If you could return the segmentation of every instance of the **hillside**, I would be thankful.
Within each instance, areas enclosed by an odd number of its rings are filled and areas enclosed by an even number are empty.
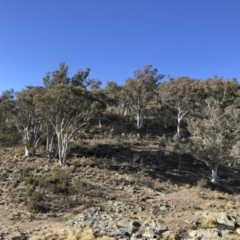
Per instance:
[[[219,185],[213,185],[210,181],[210,171],[205,163],[192,157],[186,150],[185,154],[179,150],[185,143],[179,142],[180,147],[176,150],[176,143],[171,139],[167,140],[165,147],[159,146],[159,139],[130,139],[118,137],[92,140],[88,139],[83,140],[70,156],[65,168],[61,169],[56,161],[46,157],[42,147],[34,157],[23,157],[24,152],[22,147],[1,147],[0,209],[1,215],[0,222],[1,228],[0,239],[121,239],[194,239],[199,234],[204,237],[197,239],[210,239],[215,234],[217,239],[240,239],[240,187],[239,170],[219,165]],[[216,214],[221,214],[228,218],[229,223],[222,222]],[[103,219],[100,227],[93,216]],[[72,220],[80,215],[80,219],[86,219],[77,223]],[[115,226],[107,227],[111,222],[117,222]],[[121,224],[121,228],[113,233],[111,229],[118,228]],[[82,226],[85,230],[80,231],[77,225]],[[88,223],[92,224],[93,228],[88,228]],[[120,235],[116,236],[118,230]]]

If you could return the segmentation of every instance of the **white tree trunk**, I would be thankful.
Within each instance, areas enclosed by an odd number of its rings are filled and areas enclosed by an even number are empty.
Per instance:
[[[58,160],[61,167],[62,167],[62,140],[60,132],[55,133],[57,134],[58,144]]]
[[[62,162],[61,167],[63,168],[65,166],[67,158],[67,150],[64,150],[64,152],[62,158]]]
[[[178,113],[178,119],[177,130],[177,134],[178,138],[182,138],[181,129],[181,122],[183,118],[188,112],[189,111],[187,111],[183,113],[180,107],[177,109]]]
[[[177,130],[177,134],[178,138],[181,138],[182,137],[181,132],[181,118],[178,113],[178,119]]]
[[[214,163],[211,165],[212,177],[211,182],[213,183],[217,183],[217,179],[218,169],[218,163]]]
[[[79,120],[81,119],[81,114],[78,115],[67,120],[64,117],[60,122],[57,118],[56,122],[52,123],[57,137],[58,157],[58,161],[61,167],[64,167],[66,163],[68,152],[71,148],[74,140],[74,136],[77,134],[79,129],[87,123],[85,123],[79,124]]]
[[[144,121],[144,109],[142,107],[138,107],[137,114],[137,129],[141,129],[143,127]]]
[[[130,108],[129,103],[126,104],[124,104],[124,116],[127,116],[129,113],[129,106]]]
[[[27,145],[25,145],[25,156],[29,156],[28,157],[30,156],[30,151]]]
[[[67,133],[63,134],[60,132],[57,133],[58,143],[58,147],[59,159],[58,157],[59,164],[63,169],[66,163],[67,157],[67,156],[69,148],[69,137]]]
[[[99,114],[98,117],[98,122],[99,128],[102,128],[101,120],[101,116]]]
[[[47,140],[46,147],[46,152],[49,158],[50,156],[50,158],[56,156],[57,154],[56,149],[57,151],[57,140],[55,136],[55,132],[53,131],[49,131],[51,132],[47,132],[47,137],[46,142]]]
[[[37,136],[37,131],[36,126],[33,126],[31,129],[28,125],[27,127],[24,127],[24,134],[23,141],[25,148],[25,156],[30,156],[30,155],[34,156],[36,152],[36,149],[40,139],[41,138]]]

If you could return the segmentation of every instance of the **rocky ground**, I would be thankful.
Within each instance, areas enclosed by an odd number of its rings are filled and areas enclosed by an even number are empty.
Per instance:
[[[210,172],[203,163],[185,156],[180,160],[169,151],[164,153],[165,158],[156,162],[158,145],[139,145],[122,148],[98,144],[97,151],[93,150],[94,143],[88,150],[88,155],[83,151],[71,156],[66,169],[60,169],[57,163],[40,153],[36,157],[26,158],[19,153],[19,149],[7,148],[1,150],[0,195],[0,239],[95,239],[147,239],[227,239],[231,240],[240,239],[240,189],[239,172],[235,169],[220,167],[219,172],[221,186],[215,186],[208,182]],[[103,154],[108,146],[107,152],[111,151],[115,153],[111,155]],[[92,150],[93,154],[89,154]]]

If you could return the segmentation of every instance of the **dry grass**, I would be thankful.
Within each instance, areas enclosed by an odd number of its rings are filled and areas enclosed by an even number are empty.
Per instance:
[[[207,184],[207,180],[205,178],[201,178],[201,179],[197,181],[196,189],[197,193],[198,196],[201,197],[201,193],[206,185]]]
[[[217,192],[215,192],[213,196],[215,199],[224,199],[223,195],[221,193]]]
[[[45,146],[42,145],[38,147],[37,150],[37,154],[45,154],[46,153],[46,149]]]
[[[227,193],[225,193],[224,196],[226,199],[229,198],[229,194]]]
[[[199,210],[218,211],[220,206],[226,206],[237,211],[240,206],[240,195],[227,194],[204,187],[204,179],[197,179],[197,173],[194,181],[185,176],[189,166],[181,172],[170,169],[176,166],[175,160],[167,162],[173,157],[171,152],[166,153],[166,162],[164,156],[160,163],[155,155],[158,145],[149,145],[129,147],[117,145],[117,141],[109,142],[109,146],[98,145],[102,140],[95,140],[90,145],[98,155],[89,154],[88,144],[84,144],[84,151],[70,157],[66,169],[60,169],[59,164],[38,154],[29,160],[24,161],[22,156],[24,152],[20,151],[20,155],[16,154],[15,149],[10,149],[4,153],[2,157],[0,191],[1,198],[0,203],[2,230],[6,232],[17,222],[22,232],[30,232],[33,236],[29,239],[36,240],[53,240],[57,239],[74,240],[82,239],[89,240],[112,240],[113,238],[102,236],[94,236],[92,229],[78,230],[73,228],[69,229],[63,225],[63,221],[67,221],[88,208],[93,206],[106,208],[106,199],[112,199],[129,204],[133,204],[135,208],[128,210],[129,218],[138,218],[143,228],[145,217],[150,215],[154,218],[162,214],[158,207],[158,203],[169,205],[169,211],[164,214],[164,221],[170,230],[162,235],[163,239],[168,240],[178,239],[178,230],[189,230],[189,223],[186,227],[185,219],[195,223],[198,218],[194,213]],[[194,227],[212,228],[217,226],[216,220],[210,216],[202,221],[202,226],[197,223]],[[160,170],[154,168],[150,170],[144,166],[149,163],[150,167],[158,164]],[[201,193],[201,197],[197,196],[197,187]],[[140,205],[144,205],[145,211],[141,211]],[[7,240],[12,233],[4,235]],[[113,154],[107,152],[113,148]],[[40,194],[45,198],[40,201]],[[18,160],[13,159],[15,153]],[[240,227],[240,217],[237,222]],[[169,171],[165,171],[167,165]],[[137,196],[141,196],[141,202]],[[193,187],[194,182],[198,184]],[[179,216],[174,214],[178,212]],[[147,191],[150,189],[155,191]],[[183,233],[179,231],[179,235]]]
[[[24,146],[19,146],[15,148],[15,156],[18,157],[24,155],[25,150]]]
[[[88,227],[87,228],[74,231],[68,232],[62,230],[61,233],[56,233],[58,232],[47,234],[44,236],[32,236],[28,239],[31,240],[114,240],[114,238],[108,237],[107,236],[95,237],[92,229]]]
[[[201,221],[201,227],[204,228],[216,228],[217,226],[217,222],[215,218],[212,216],[210,215],[208,216],[204,219]]]
[[[227,240],[239,240],[240,238],[240,236],[236,234],[232,234],[228,236]]]
[[[240,225],[240,217],[239,215],[236,219],[236,223],[239,227]]]
[[[177,239],[177,234],[169,231],[168,231],[164,233],[163,234],[162,239],[165,240],[173,240]]]
[[[226,205],[227,208],[230,209],[234,209],[235,207],[235,202],[231,201],[228,201]]]

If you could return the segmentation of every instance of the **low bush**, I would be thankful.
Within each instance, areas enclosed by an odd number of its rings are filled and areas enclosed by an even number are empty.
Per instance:
[[[44,199],[43,194],[40,194],[42,193],[36,191],[32,191],[30,194],[29,198],[28,196],[27,207],[29,211],[40,212],[44,210]]]

